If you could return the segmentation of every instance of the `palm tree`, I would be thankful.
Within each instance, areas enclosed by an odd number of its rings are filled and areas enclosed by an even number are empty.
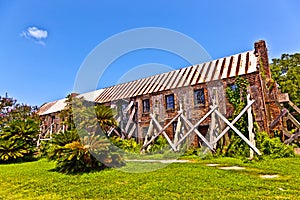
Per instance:
[[[114,127],[118,126],[118,124],[115,118],[114,119],[115,114],[114,109],[113,111],[110,107],[102,105],[96,105],[95,108],[95,112],[97,117],[97,121],[101,129],[106,132],[112,127]]]
[[[36,138],[38,134],[39,128],[38,123],[32,119],[25,120],[15,120],[9,123],[5,126],[1,132],[0,137],[0,160],[6,161],[13,160],[27,156],[32,157],[35,151],[36,143]]]
[[[88,107],[82,106],[84,107],[80,109],[79,114],[77,113],[75,118],[77,127],[79,129],[84,129],[90,133],[97,133],[101,131],[106,133],[111,127],[115,127],[118,125],[116,120],[114,117],[115,113],[114,112],[110,107],[102,105],[96,105],[94,106],[86,106]]]

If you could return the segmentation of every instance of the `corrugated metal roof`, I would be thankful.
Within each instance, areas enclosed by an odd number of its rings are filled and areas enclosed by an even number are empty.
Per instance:
[[[42,106],[39,109],[38,114],[41,115],[47,115],[47,114],[59,112],[63,110],[67,104],[65,103],[66,99],[66,98],[52,102],[47,103]],[[95,102],[95,100],[104,90],[105,89],[101,89],[97,90],[81,94],[76,97],[80,98],[83,97],[84,99],[88,101]]]
[[[115,100],[159,92],[166,90],[178,88],[190,85],[192,85],[223,79],[252,73],[257,71],[257,58],[254,54],[254,50],[234,55],[209,62],[184,68],[161,74],[156,75],[141,79],[117,85],[113,86],[103,89],[99,97],[94,100],[97,102],[102,103],[109,102]]]
[[[44,113],[54,105],[57,101],[52,101],[54,102],[49,102],[42,105],[38,110],[37,114],[39,115],[43,115],[43,113]]]
[[[49,109],[39,115],[46,115],[51,113],[55,113],[60,111],[64,109],[67,104],[65,103],[66,99],[66,98],[59,100],[54,103]]]
[[[211,81],[223,79],[252,73],[257,71],[257,58],[254,54],[254,50],[223,58],[209,62],[196,65],[160,74],[137,80],[90,92],[85,93],[77,96],[83,98],[88,101],[94,101],[100,103],[106,103],[115,100],[149,94],[182,87],[190,85],[194,85]],[[38,114],[43,115],[58,112],[64,109],[66,105],[65,100],[67,99],[63,99],[56,101],[47,103],[40,107]]]
[[[97,97],[104,91],[104,89],[101,89],[93,91],[78,95],[77,97],[79,98],[83,97],[86,101],[89,101],[94,102]]]

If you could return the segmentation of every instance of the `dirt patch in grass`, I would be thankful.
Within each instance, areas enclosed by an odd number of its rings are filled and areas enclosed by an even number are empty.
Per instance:
[[[272,178],[277,178],[280,176],[276,174],[270,175],[266,174],[268,175],[260,175],[261,178],[271,179]]]
[[[219,169],[226,170],[245,170],[245,167],[233,166],[228,166],[226,167],[219,167]]]
[[[206,166],[215,167],[220,165],[221,164],[212,163],[210,164],[206,164]]]

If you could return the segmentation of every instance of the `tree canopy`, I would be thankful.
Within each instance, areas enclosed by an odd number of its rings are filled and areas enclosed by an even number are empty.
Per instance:
[[[279,87],[283,93],[288,93],[291,100],[292,101],[299,107],[300,105],[300,53],[296,53],[294,54],[283,54],[282,53],[281,58],[276,58],[272,59],[271,67],[272,75],[273,79],[279,84]]]
[[[23,104],[19,104],[15,99],[6,97],[0,97],[0,163],[2,162],[19,161],[17,160],[31,159],[35,151],[36,143],[36,139],[39,132],[39,125],[38,116],[36,113],[36,107],[31,106]]]

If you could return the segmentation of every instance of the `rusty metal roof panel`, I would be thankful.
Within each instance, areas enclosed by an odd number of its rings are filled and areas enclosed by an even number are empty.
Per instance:
[[[68,99],[65,98],[63,99],[57,100],[48,110],[41,114],[39,115],[45,115],[58,112],[63,111],[66,106],[67,105],[65,101]]]
[[[115,90],[110,98],[113,99],[120,99],[124,96],[127,97],[124,94],[128,93],[129,88],[130,90],[130,85],[134,82],[128,82],[126,83],[125,83],[117,85],[118,87],[119,85],[119,87],[115,89]],[[121,93],[117,91],[122,91],[122,93]]]
[[[84,100],[94,102],[97,98],[104,90],[105,89],[101,89],[97,90],[81,94],[77,96],[77,98],[81,98],[81,96]]]
[[[231,58],[232,57],[226,57],[228,58],[224,58],[223,63],[224,61],[224,64],[222,68],[221,79],[229,78],[227,77],[228,71],[229,66],[228,68]]]
[[[173,70],[173,74],[171,79],[170,79],[168,84],[165,89],[168,90],[173,88],[174,82],[178,76],[179,72],[179,70],[175,70],[174,72]]]
[[[168,84],[172,78],[172,76],[174,73],[174,71],[170,72],[172,73],[166,73],[166,75],[165,79],[162,84],[160,88],[159,87],[159,91],[167,90],[166,89],[166,88]]]
[[[192,67],[187,67],[189,68],[185,68],[183,71],[182,77],[179,78],[180,80],[177,86],[179,88],[184,86],[185,82],[185,79],[186,81],[188,74],[189,76],[189,72],[191,68]]]
[[[143,87],[144,87],[147,80],[148,79],[144,78],[140,80],[139,79],[135,87],[134,86],[134,90],[132,92],[132,97],[137,96],[138,96],[139,93]]]
[[[161,74],[118,85],[107,88],[106,87],[96,100],[98,102],[103,103],[115,100],[119,98],[126,98],[138,96],[162,91],[186,86],[191,85],[199,84],[215,80],[228,78],[233,77],[238,75],[242,75],[250,73],[257,71],[256,64],[257,66],[257,58],[254,54],[254,51],[249,51],[244,53],[234,55],[209,62],[184,68]]]
[[[182,67],[180,70],[179,68],[179,72],[177,76],[178,77],[175,77],[174,81],[171,87],[171,89],[177,88],[177,86],[181,79],[184,72],[184,70]]]
[[[156,80],[154,85],[149,89],[148,93],[150,93],[157,92],[162,85],[164,78],[166,74],[167,73],[164,73],[160,75],[155,75],[157,76],[157,80]]]
[[[154,83],[154,82],[157,77],[158,76],[152,76],[148,78],[146,78],[146,82],[144,84],[145,87],[140,90],[138,94],[139,95],[147,94],[147,92],[151,87]]]
[[[150,77],[149,81],[147,81],[147,87],[146,85],[145,90],[142,91],[140,95],[147,94],[149,93],[149,90],[151,90],[151,87],[152,89],[157,81],[157,79],[160,77],[157,75],[155,76]]]
[[[114,89],[114,86],[107,88],[104,89],[104,92],[100,94],[100,96],[95,100],[98,102],[106,102],[104,100],[111,94]]]
[[[124,86],[124,84],[120,84],[115,86],[111,89],[111,90],[110,94],[108,96],[104,96],[104,100],[105,102],[109,102],[109,101],[118,99],[120,99],[116,96],[120,94],[120,91],[123,92],[125,91],[121,90],[122,86]],[[124,83],[127,84],[129,83]],[[113,98],[114,97],[116,98]]]
[[[163,73],[159,75],[157,75],[158,77],[158,79],[157,79],[155,84],[153,86],[149,91],[148,93],[152,93],[160,91],[159,89],[162,87],[164,81],[167,74],[168,73]]]
[[[157,88],[158,83],[159,84],[161,83],[159,82],[161,77],[161,74],[157,75],[155,75],[147,89],[145,91],[144,90],[142,94],[145,95],[143,94],[153,93],[149,91],[152,91],[156,86]]]
[[[195,66],[189,67],[190,69],[188,73],[189,73],[185,81],[183,86],[187,86],[192,84],[191,83],[193,76],[195,73],[197,66],[196,64]]]
[[[217,61],[215,60],[209,63],[211,64],[209,65],[207,73],[205,77],[205,82],[208,82],[213,80],[214,73],[216,68],[216,63]]]
[[[212,75],[211,80],[212,80],[214,81],[219,79],[221,72],[222,65],[223,61],[221,58],[219,61],[218,59],[216,63],[215,64],[215,69]]]
[[[228,67],[227,78],[229,77],[233,77],[235,76],[235,72],[237,67],[237,58],[234,56],[232,56]]]
[[[258,61],[257,57],[253,56],[250,57],[250,55],[249,55],[250,59],[249,58],[249,63],[247,67],[249,68],[247,68],[248,70],[246,72],[247,74],[252,73],[257,71],[257,65]],[[251,53],[248,54],[252,54],[254,55],[254,51],[251,52]]]
[[[240,58],[240,63],[238,67],[238,71],[237,74],[239,75],[246,74],[246,60],[247,54],[239,54],[241,55]]]
[[[127,85],[123,85],[128,87],[126,89],[125,87],[124,93],[122,93],[120,98],[131,97],[133,96],[133,92],[135,88],[137,85],[137,83],[141,80],[134,80],[136,81],[129,82],[129,84]]]
[[[109,95],[112,90],[113,90],[114,86],[110,86],[112,87],[104,88],[104,91],[97,97],[95,101],[98,102],[103,102],[103,98],[105,98],[105,96]]]
[[[205,72],[206,66],[208,66],[209,63],[203,63],[203,64],[199,66],[199,75],[196,81],[196,84],[203,83],[204,81]]]
[[[57,101],[52,101],[54,102],[49,102],[42,105],[38,110],[37,114],[40,115],[45,115],[43,114],[47,112],[46,111],[50,109]]]
[[[191,77],[192,81],[191,79],[191,85],[195,85],[197,82],[198,78],[200,75],[200,68],[201,64],[200,67],[198,64],[196,67],[195,65],[195,69],[192,79]]]

